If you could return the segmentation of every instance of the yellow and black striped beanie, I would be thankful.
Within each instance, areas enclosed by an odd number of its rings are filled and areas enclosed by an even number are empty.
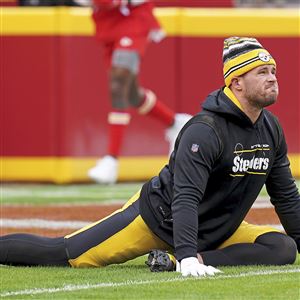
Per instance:
[[[231,37],[224,40],[223,57],[223,63],[224,65],[223,70],[224,78],[226,86],[230,86],[232,78],[236,76],[239,76],[261,65],[269,64],[277,66],[275,61],[270,54],[255,38],[245,37]]]

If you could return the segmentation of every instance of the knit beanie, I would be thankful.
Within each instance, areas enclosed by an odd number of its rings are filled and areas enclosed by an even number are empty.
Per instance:
[[[230,86],[233,77],[242,75],[247,72],[261,65],[276,65],[275,61],[270,54],[255,38],[243,37],[231,37],[224,40],[223,59],[223,70],[224,78],[226,86]]]

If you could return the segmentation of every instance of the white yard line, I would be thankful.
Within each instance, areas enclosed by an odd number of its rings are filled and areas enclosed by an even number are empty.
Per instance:
[[[113,283],[109,282],[105,283],[92,284],[66,285],[56,288],[39,288],[19,290],[6,292],[1,292],[0,297],[20,296],[25,295],[50,294],[61,292],[70,292],[75,291],[92,289],[99,288],[121,287],[128,286],[134,286],[152,284],[159,284],[164,283],[184,281],[191,280],[210,280],[227,279],[244,277],[261,276],[267,275],[295,273],[300,273],[299,267],[294,269],[284,270],[278,270],[254,271],[243,273],[231,275],[217,275],[213,277],[186,278],[179,277],[163,280],[162,279],[156,280],[136,280],[121,282]]]
[[[120,206],[126,203],[126,199],[116,198],[115,199],[111,199],[103,200],[102,198],[101,202],[86,201],[82,202],[75,202],[77,201],[70,203],[62,202],[56,203],[46,204],[46,206],[55,206],[64,207],[77,206],[100,206],[98,207],[104,206],[108,206],[112,204],[120,205]],[[252,208],[258,209],[267,208],[272,208],[273,206],[270,201],[269,197],[258,197],[252,206]],[[2,204],[2,206],[9,207],[14,207],[21,206],[19,207],[27,206],[25,207],[32,206],[33,205],[25,204],[17,204],[15,203],[11,204],[5,203],[7,204]]]
[[[26,188],[18,188],[7,186],[1,187],[1,196],[5,199],[16,198],[14,197],[30,198],[34,197],[49,198],[53,199],[58,198],[63,198],[67,199],[71,198],[72,200],[77,199],[79,200],[83,198],[97,199],[101,200],[101,204],[104,203],[108,204],[111,203],[117,203],[117,204],[126,202],[130,198],[132,189],[129,184],[128,188],[123,187],[119,192],[115,187],[102,191],[95,190],[83,191],[76,186],[70,187],[68,189],[52,190],[31,190],[31,191]],[[268,208],[273,207],[270,201],[268,196],[259,196],[252,206],[254,208]],[[128,197],[124,198],[124,194],[129,193]],[[62,203],[58,205],[65,205],[68,203]],[[85,205],[86,201],[81,204]]]
[[[105,197],[110,199],[121,196],[122,198],[125,194],[129,194],[130,197],[133,189],[135,191],[132,187],[124,188],[124,187],[119,189],[112,186],[110,189],[107,185],[106,190],[102,190],[96,189],[97,190],[90,189],[83,192],[80,186],[76,186],[64,188],[59,186],[54,187],[50,189],[44,188],[46,189],[29,189],[27,185],[25,188],[19,187],[9,187],[1,186],[1,190],[3,197],[7,199],[11,198],[20,197],[29,198],[33,197],[54,198],[65,198],[63,197],[82,198],[82,196],[96,199]]]
[[[83,227],[92,223],[93,222],[83,221],[78,221],[74,220],[64,221],[49,220],[39,219],[15,219],[1,218],[0,221],[0,227],[3,228],[35,228],[58,229],[78,229]],[[284,230],[283,229],[282,225],[278,224],[264,224],[280,230]]]
[[[0,221],[0,227],[3,228],[37,228],[58,229],[77,229],[83,227],[92,223],[93,222],[83,221],[70,220],[68,221],[64,220],[64,221],[51,220],[39,219],[15,219],[1,218]]]
[[[101,202],[89,201],[73,201],[70,203],[65,202],[61,201],[56,203],[51,203],[43,205],[44,204],[38,205],[25,203],[19,204],[21,203],[9,203],[1,204],[2,207],[10,208],[11,207],[15,208],[18,207],[22,208],[23,207],[39,207],[39,206],[43,207],[47,206],[48,207],[52,207],[69,208],[74,206],[76,207],[80,206],[80,207],[84,206],[89,207],[87,206],[100,207],[104,206],[117,205],[121,206],[126,203],[126,199],[119,199],[115,198],[117,199],[98,200]]]
[[[274,207],[273,206],[270,201],[270,198],[268,197],[258,197],[252,206],[252,208],[259,209],[270,208]]]

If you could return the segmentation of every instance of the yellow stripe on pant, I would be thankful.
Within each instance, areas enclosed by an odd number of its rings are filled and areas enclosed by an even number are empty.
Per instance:
[[[81,236],[83,242],[86,242],[85,238],[87,237],[90,231],[96,228],[95,232],[101,236],[107,233],[103,231],[111,230],[109,222],[113,221],[111,227],[118,226],[115,222],[122,223],[122,229],[113,233],[113,234],[96,245],[86,250],[77,257],[71,257],[69,260],[70,265],[74,267],[100,267],[112,264],[122,263],[148,253],[152,249],[170,250],[169,246],[155,235],[147,226],[140,215],[138,209],[139,205],[138,201],[140,197],[140,191],[132,197],[123,207],[107,217],[99,221],[85,227],[69,235],[65,236],[66,245],[68,253],[77,252],[72,249],[72,245],[80,245]],[[136,215],[130,213],[131,219],[128,216],[128,210],[132,209],[134,208]],[[77,243],[73,243],[72,239],[78,239]],[[99,238],[93,234],[94,238]],[[89,239],[87,242],[91,242]]]
[[[152,232],[143,220],[139,212],[140,190],[120,209],[116,211],[107,217],[89,225],[65,237],[66,248],[69,256],[69,262],[72,267],[100,267],[112,264],[122,263],[148,253],[152,249],[157,249],[166,250],[172,253],[172,249]],[[238,243],[254,243],[257,237],[268,232],[278,232],[278,230],[268,226],[253,225],[243,221],[234,234],[218,247],[220,249]]]
[[[217,248],[221,249],[231,245],[241,243],[254,243],[257,238],[261,235],[270,232],[280,232],[280,231],[276,229],[269,226],[260,225],[256,225],[250,224],[245,221],[243,221],[236,231],[232,235]]]

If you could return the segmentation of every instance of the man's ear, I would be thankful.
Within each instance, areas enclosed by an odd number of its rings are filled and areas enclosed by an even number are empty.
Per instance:
[[[239,77],[233,77],[231,83],[232,87],[238,91],[241,91],[242,89],[241,82],[241,78]]]

